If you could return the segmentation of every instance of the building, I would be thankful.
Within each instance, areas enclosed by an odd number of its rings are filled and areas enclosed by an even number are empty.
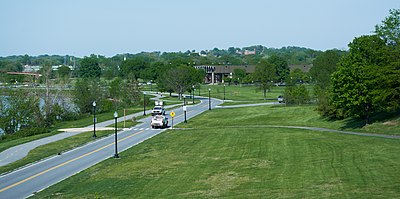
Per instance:
[[[255,66],[251,65],[219,65],[215,66],[207,65],[201,65],[199,66],[194,66],[194,68],[199,69],[204,69],[206,73],[204,80],[205,83],[209,83],[213,84],[218,83],[224,83],[223,79],[226,77],[231,78],[233,77],[234,70],[237,68],[245,69],[247,74],[254,73],[255,69]]]

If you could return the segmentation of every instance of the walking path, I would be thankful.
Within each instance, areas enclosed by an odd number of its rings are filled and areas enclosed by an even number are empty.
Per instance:
[[[0,166],[3,166],[21,159],[25,157],[31,150],[39,146],[58,141],[78,134],[86,132],[93,131],[93,125],[91,125],[86,127],[82,128],[60,129],[59,131],[65,131],[52,136],[51,136],[36,140],[30,142],[15,146],[1,152],[0,155]],[[107,126],[114,124],[114,119],[106,121],[100,123],[96,123],[96,130],[108,130]],[[134,117],[138,117],[143,115],[143,111],[138,113],[131,114],[124,117],[117,118],[118,122],[131,119]],[[157,100],[164,97],[155,93],[150,93],[151,95],[155,95],[155,98],[150,98],[153,100]],[[171,108],[178,105],[173,105],[167,106],[164,108]],[[147,110],[145,114],[151,114],[151,110]]]
[[[265,103],[249,104],[241,104],[237,105],[221,106],[216,106],[216,108],[232,108],[247,107],[259,106],[270,105],[278,105],[283,103],[275,102],[265,102]]]

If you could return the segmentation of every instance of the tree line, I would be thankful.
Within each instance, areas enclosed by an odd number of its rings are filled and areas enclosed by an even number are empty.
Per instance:
[[[364,119],[366,124],[371,123],[371,116],[382,114],[398,114],[400,106],[400,19],[400,9],[394,9],[390,11],[389,16],[384,19],[381,24],[376,25],[373,34],[356,37],[353,41],[349,43],[349,51],[345,53],[337,51],[327,51],[323,53],[314,61],[314,65],[310,72],[315,81],[315,89],[319,104],[318,109],[322,115],[331,118],[357,118]]]

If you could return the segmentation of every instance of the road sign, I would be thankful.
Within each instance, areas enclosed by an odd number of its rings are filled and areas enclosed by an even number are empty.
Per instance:
[[[171,111],[170,114],[171,117],[174,117],[175,116],[175,112]]]
[[[185,106],[183,106],[183,111],[187,111],[187,107]]]

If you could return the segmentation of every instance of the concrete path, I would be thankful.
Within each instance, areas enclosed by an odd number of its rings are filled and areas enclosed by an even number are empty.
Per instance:
[[[216,108],[232,108],[247,107],[259,106],[270,105],[278,105],[282,103],[276,102],[267,102],[265,103],[249,104],[241,104],[237,105],[223,106],[216,106]]]
[[[30,142],[15,146],[1,152],[0,155],[0,166],[3,166],[21,159],[25,157],[29,152],[39,146],[58,141],[78,134],[86,132],[93,131],[93,125],[82,128],[64,129],[59,129],[64,132],[51,136],[36,140]],[[105,127],[114,124],[114,120],[109,120],[101,123],[96,123],[96,130],[105,130]],[[140,113],[131,114],[124,117],[117,118],[117,121],[120,122],[126,120],[130,120],[134,117],[138,117],[143,115],[143,112],[138,112]],[[164,97],[155,93],[147,93],[151,95],[155,95],[155,98],[151,98],[151,100],[157,100]],[[171,105],[164,108],[171,108],[175,106],[180,106],[178,105]],[[146,114],[151,114],[151,109],[146,110]]]

